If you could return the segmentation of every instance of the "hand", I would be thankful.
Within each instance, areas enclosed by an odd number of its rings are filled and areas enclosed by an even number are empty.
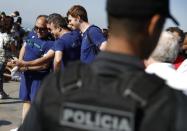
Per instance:
[[[22,67],[26,66],[25,62],[20,60],[13,60],[12,63],[20,67]]]
[[[13,67],[17,65],[11,62],[13,61],[8,61],[7,64],[8,67]]]
[[[19,67],[19,71],[24,72],[28,70],[28,67]]]
[[[187,50],[187,44],[183,44],[182,48],[183,50]]]
[[[145,67],[147,67],[152,64],[157,63],[159,63],[159,61],[157,61],[150,57],[151,58],[149,58],[146,60],[144,60]]]

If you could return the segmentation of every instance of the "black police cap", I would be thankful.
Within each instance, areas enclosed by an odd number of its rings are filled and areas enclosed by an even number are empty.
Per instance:
[[[155,14],[160,14],[166,17],[171,18],[176,25],[179,25],[178,21],[170,14],[169,5],[169,0],[107,0],[107,6],[106,8],[109,15],[116,17],[123,17],[121,18],[130,17],[147,17],[151,16]]]

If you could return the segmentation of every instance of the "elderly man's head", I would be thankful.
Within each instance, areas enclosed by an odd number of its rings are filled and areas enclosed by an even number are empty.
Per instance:
[[[34,29],[37,34],[38,37],[40,38],[44,38],[48,35],[47,22],[47,16],[43,15],[41,15],[37,17]]]
[[[176,57],[177,57],[179,52],[182,45],[180,42],[180,36],[177,36],[170,32],[165,31],[165,32],[162,33],[157,46],[151,55],[151,59],[152,58],[157,61],[162,62],[167,62],[171,63],[175,61]]]
[[[165,30],[169,32],[170,32],[179,37],[180,37],[180,43],[183,43],[184,39],[184,34],[183,30],[182,30],[178,27],[170,27]]]

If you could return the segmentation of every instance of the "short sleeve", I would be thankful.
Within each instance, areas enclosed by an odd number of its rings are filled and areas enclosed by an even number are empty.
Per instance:
[[[61,39],[59,39],[55,41],[54,45],[55,51],[63,51],[64,49],[64,41]]]
[[[54,41],[47,41],[44,48],[44,53],[46,53],[52,48],[53,48],[54,45]]]
[[[102,29],[100,29],[97,27],[94,26],[90,27],[90,29],[88,31],[90,38],[94,44],[95,44],[99,47],[105,40],[106,42],[106,39],[103,34],[101,30]]]

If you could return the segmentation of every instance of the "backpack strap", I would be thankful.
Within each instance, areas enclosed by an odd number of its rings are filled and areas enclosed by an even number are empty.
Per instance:
[[[90,33],[89,29],[91,28],[94,27],[99,28],[97,29],[102,30],[100,28],[94,25],[91,25],[90,28],[89,28],[87,33],[87,37],[89,42],[88,42],[90,46],[94,53],[94,54],[98,54],[100,50],[99,47],[97,47],[95,43],[94,43],[90,34]]]
[[[124,92],[123,91],[123,96],[128,97],[130,97],[139,103],[140,103],[141,106],[144,107],[148,104],[149,99],[153,96],[160,90],[163,88],[165,81],[159,78],[155,75],[151,75],[147,74],[144,72],[138,72],[140,73],[136,73],[130,80],[128,84],[124,83],[123,87],[124,86],[126,86],[126,88]]]

